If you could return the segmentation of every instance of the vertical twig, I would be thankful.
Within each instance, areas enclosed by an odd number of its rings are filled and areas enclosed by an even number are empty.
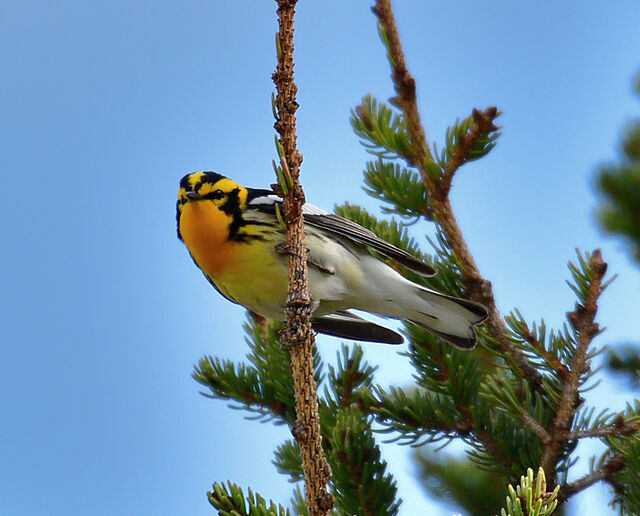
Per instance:
[[[275,101],[277,112],[275,127],[280,136],[282,150],[281,161],[288,192],[284,197],[284,218],[287,229],[286,242],[289,284],[286,311],[287,326],[282,337],[290,352],[290,361],[295,391],[297,423],[292,432],[300,448],[305,480],[305,490],[307,506],[311,516],[324,515],[333,507],[333,496],[327,492],[327,484],[332,473],[323,453],[313,359],[314,334],[311,328],[310,319],[312,304],[307,282],[307,253],[305,242],[302,209],[304,194],[299,181],[299,170],[302,159],[296,144],[296,121],[295,112],[298,106],[296,99],[297,87],[294,81],[294,17],[297,0],[277,0],[277,9],[279,28],[277,39],[278,65],[273,77],[277,92]]]
[[[527,358],[523,355],[507,337],[508,331],[503,318],[497,307],[491,283],[483,278],[463,236],[454,214],[448,194],[454,169],[446,171],[442,181],[438,182],[432,178],[428,172],[426,163],[434,162],[418,110],[415,79],[408,70],[390,0],[376,0],[373,10],[389,41],[389,59],[392,65],[392,77],[396,93],[393,103],[401,109],[404,115],[416,160],[422,176],[436,220],[441,227],[449,245],[460,263],[463,278],[470,298],[483,304],[489,309],[489,316],[486,322],[491,335],[498,344],[501,351],[511,358],[535,390],[542,393],[542,377]],[[476,125],[490,129],[494,127],[492,121],[498,114],[497,108],[489,108],[483,111],[473,112]],[[464,160],[459,156],[457,159],[460,163]]]
[[[541,465],[550,481],[555,482],[555,470],[559,455],[563,445],[563,435],[569,431],[574,414],[576,410],[580,384],[583,376],[589,370],[589,347],[593,339],[600,331],[599,325],[594,321],[598,307],[597,302],[602,290],[602,280],[606,272],[607,266],[602,257],[600,249],[596,249],[591,256],[589,266],[592,275],[584,305],[576,304],[576,310],[567,314],[569,320],[576,331],[578,336],[577,346],[570,365],[570,369],[564,384],[556,415],[551,428],[551,441],[545,447],[541,460]]]

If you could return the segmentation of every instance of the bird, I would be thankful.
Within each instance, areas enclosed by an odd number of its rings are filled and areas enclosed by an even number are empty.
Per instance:
[[[351,309],[413,323],[460,349],[474,349],[477,341],[474,327],[484,321],[489,315],[485,306],[477,302],[444,294],[410,281],[374,253],[424,277],[436,275],[434,268],[377,236],[371,231],[350,220],[305,202],[302,208],[308,259],[308,278],[313,310],[311,324],[316,332],[351,340],[400,345],[405,340],[399,333],[355,314]],[[200,171],[185,175],[180,181],[176,211],[177,236],[186,246],[193,260],[211,285],[228,300],[269,319],[284,321],[287,293],[287,259],[283,250],[285,235],[279,218],[284,210],[283,199],[272,189],[247,188],[216,172]]]

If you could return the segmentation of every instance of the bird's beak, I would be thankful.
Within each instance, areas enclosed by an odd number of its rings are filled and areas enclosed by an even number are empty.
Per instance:
[[[194,191],[187,191],[185,194],[188,199],[192,201],[197,200],[202,200],[202,196],[198,193]]]

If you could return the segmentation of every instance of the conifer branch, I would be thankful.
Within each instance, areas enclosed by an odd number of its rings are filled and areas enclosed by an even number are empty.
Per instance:
[[[297,423],[292,432],[300,448],[305,478],[305,491],[307,506],[311,516],[326,515],[333,506],[333,496],[328,492],[326,487],[331,475],[331,470],[323,452],[313,359],[314,334],[310,322],[312,303],[308,287],[307,268],[307,252],[305,242],[302,208],[305,200],[303,191],[299,181],[299,171],[303,156],[297,151],[296,122],[295,113],[298,107],[296,100],[297,87],[294,81],[294,17],[297,0],[277,0],[277,10],[279,29],[276,39],[278,64],[273,77],[277,92],[275,100],[277,118],[275,128],[280,136],[278,145],[281,162],[280,186],[286,193],[284,197],[284,219],[286,226],[286,242],[288,269],[288,291],[286,309],[287,326],[283,334],[283,340],[288,346],[291,358],[291,368],[295,391]]]
[[[291,516],[291,512],[281,505],[276,505],[272,500],[267,504],[266,500],[256,493],[249,489],[246,496],[242,489],[235,484],[228,481],[226,485],[217,483],[213,484],[213,490],[207,493],[208,499],[212,506],[218,509],[218,514],[223,515],[237,515],[241,516],[256,515],[283,516]]]
[[[287,404],[275,397],[267,397],[256,388],[260,381],[257,371],[239,367],[237,372],[231,362],[225,362],[209,357],[201,359],[193,374],[194,379],[211,390],[212,394],[202,393],[205,397],[232,400],[241,403],[247,411],[259,414],[258,418],[277,418],[285,422],[291,421],[291,411]]]
[[[390,101],[401,109],[405,117],[407,128],[415,155],[421,171],[425,161],[433,161],[433,157],[426,137],[426,133],[417,107],[416,82],[407,67],[390,0],[377,0],[372,10],[384,31],[385,36],[388,40],[389,60],[392,64],[392,77],[397,96]]]
[[[327,439],[330,443],[330,454],[334,468],[334,481],[337,500],[336,507],[338,514],[372,516],[381,514],[396,515],[402,500],[396,500],[397,490],[395,481],[391,475],[386,472],[387,464],[382,458],[379,446],[376,442],[369,418],[364,418],[356,408],[340,409],[332,429],[327,435]]]
[[[513,462],[490,432],[480,427],[472,421],[471,423],[473,426],[473,435],[477,440],[496,461],[504,467],[507,471],[511,470]]]
[[[531,331],[528,326],[523,320],[520,326],[521,335],[554,370],[558,374],[561,379],[566,380],[569,373],[568,367],[559,360],[560,359],[550,352],[545,347]]]
[[[446,195],[450,190],[453,178],[459,167],[464,164],[475,144],[482,135],[497,131],[498,127],[493,122],[495,118],[499,115],[498,109],[493,106],[483,111],[474,108],[472,112],[473,126],[471,130],[463,136],[451,158],[446,165],[441,179],[439,183],[440,188]]]
[[[621,436],[628,436],[640,432],[640,424],[623,424],[620,426],[613,426],[602,428],[596,428],[592,429],[568,432],[560,435],[560,438],[565,441],[576,440],[587,438],[597,438]]]
[[[282,348],[280,340],[276,337],[276,328],[281,325],[266,325],[264,334],[259,326],[246,324],[244,328],[247,335],[246,341],[250,349],[248,357],[249,363],[235,363],[208,356],[201,358],[192,375],[197,382],[208,388],[211,392],[202,394],[207,397],[234,401],[234,408],[243,408],[254,414],[251,419],[264,421],[274,419],[292,426],[296,420],[293,381],[290,375],[288,355]]]
[[[396,432],[401,435],[395,440],[409,444],[414,444],[418,442],[435,442],[445,439],[450,439],[458,435],[468,435],[471,429],[468,419],[463,422],[457,419],[457,408],[451,400],[429,391],[413,390],[408,393],[399,388],[391,387],[388,393],[381,386],[376,386],[372,392],[360,392],[358,399],[358,409],[363,413],[373,415],[378,423],[384,427],[383,432]]]
[[[545,443],[549,441],[551,437],[545,428],[532,416],[525,410],[523,410],[520,415],[525,424]]]
[[[572,496],[598,482],[602,480],[613,482],[612,476],[625,466],[625,458],[616,454],[594,471],[573,482],[564,484],[561,486],[559,498],[559,502],[562,503],[569,499]]]
[[[323,426],[325,449],[333,471],[333,491],[336,497],[335,514],[355,515],[383,514],[391,516],[397,514],[401,501],[397,499],[397,490],[396,483],[391,474],[386,472],[388,465],[382,457],[372,429],[373,418],[359,408],[360,396],[370,392],[373,381],[373,374],[376,368],[371,366],[365,361],[362,347],[355,345],[350,349],[343,344],[337,358],[337,367],[329,366],[324,399],[320,406]]]
[[[563,387],[555,418],[550,431],[551,435],[551,440],[545,447],[541,461],[541,466],[551,480],[555,479],[555,468],[562,446],[563,441],[562,437],[568,432],[576,407],[576,402],[579,397],[579,387],[584,374],[589,371],[589,346],[592,340],[600,331],[599,325],[595,321],[598,306],[597,302],[602,289],[602,281],[608,265],[603,261],[600,249],[596,249],[590,257],[588,268],[590,276],[585,298],[576,304],[576,310],[567,314],[568,318],[578,335],[577,346],[572,361],[569,365],[570,370]]]
[[[541,375],[532,364],[514,345],[507,337],[508,331],[505,322],[497,308],[491,283],[483,278],[463,236],[454,214],[448,194],[449,190],[448,183],[459,166],[466,157],[462,152],[469,152],[475,140],[470,137],[466,144],[461,146],[460,152],[445,175],[447,179],[443,189],[442,178],[436,180],[430,172],[429,165],[434,161],[421,120],[417,104],[416,85],[415,80],[407,68],[390,0],[377,0],[372,10],[378,19],[389,53],[389,58],[392,68],[392,77],[397,95],[393,101],[403,112],[417,165],[420,170],[433,210],[434,217],[441,227],[449,245],[460,263],[463,277],[470,298],[483,304],[489,309],[489,316],[486,322],[491,335],[498,344],[500,351],[509,356],[535,390],[543,394]],[[475,125],[485,129],[494,127],[493,120],[498,114],[498,110],[493,107],[478,113],[479,122]]]
[[[511,469],[512,461],[489,431],[477,422],[470,400],[453,394],[454,402],[460,413],[460,417],[455,421],[455,429],[459,436],[470,436],[483,446],[494,459],[499,463],[508,471]],[[449,384],[452,379],[452,372],[446,358],[450,355],[444,355],[434,349],[429,349],[430,356],[438,373],[432,376],[440,383],[445,384]],[[414,338],[412,341],[416,350],[421,347]],[[466,375],[460,373],[456,367],[456,376],[465,377]]]

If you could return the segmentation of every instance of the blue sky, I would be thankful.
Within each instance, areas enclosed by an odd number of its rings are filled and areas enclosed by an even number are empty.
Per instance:
[[[241,326],[244,311],[224,300],[208,286],[175,236],[175,197],[180,176],[193,170],[213,169],[252,187],[273,183],[274,146],[270,100],[274,64],[275,2],[161,2],[63,2],[6,2],[0,5],[0,178],[5,199],[2,234],[0,309],[3,332],[0,371],[0,513],[4,515],[152,515],[213,514],[204,495],[212,482],[229,479],[286,503],[291,487],[270,464],[273,448],[287,436],[287,430],[242,420],[242,414],[201,396],[189,373],[205,353],[240,361],[246,352]],[[600,322],[609,328],[599,344],[638,339],[636,312],[640,301],[640,270],[631,264],[622,242],[603,236],[594,223],[593,172],[597,165],[614,156],[622,123],[640,110],[631,93],[631,78],[640,65],[639,5],[635,2],[434,2],[396,0],[395,5],[408,63],[416,78],[427,136],[440,142],[448,124],[479,106],[498,105],[504,134],[490,157],[461,169],[454,182],[453,201],[461,226],[484,274],[493,282],[499,306],[506,311],[518,306],[526,316],[558,327],[575,300],[564,282],[576,246],[586,250],[601,247],[611,270],[620,276],[602,299]],[[305,158],[301,176],[310,201],[327,208],[347,200],[378,209],[360,188],[365,154],[348,125],[349,111],[368,91],[384,100],[393,92],[369,3],[301,0],[297,21],[296,76],[299,86],[299,145]],[[387,445],[383,451],[398,479],[405,504],[402,514],[452,514],[452,509],[429,505],[413,480],[406,450]],[[405,384],[411,373],[405,359],[388,347],[371,345],[366,349],[369,362],[382,364],[379,382]],[[619,408],[634,395],[612,378],[589,395],[594,404]],[[595,490],[577,504],[606,515],[604,490]],[[338,339],[319,338],[320,353],[331,361],[339,347]]]

